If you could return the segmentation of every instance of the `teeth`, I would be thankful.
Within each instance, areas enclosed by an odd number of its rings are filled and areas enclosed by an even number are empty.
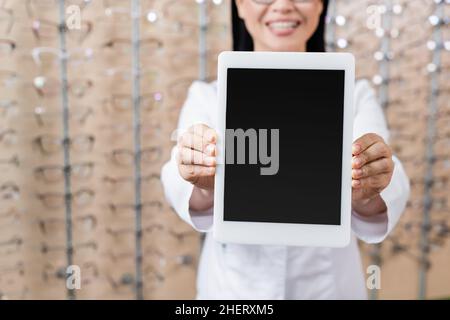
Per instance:
[[[297,27],[298,23],[299,22],[273,22],[269,24],[272,28],[283,29],[293,28]]]

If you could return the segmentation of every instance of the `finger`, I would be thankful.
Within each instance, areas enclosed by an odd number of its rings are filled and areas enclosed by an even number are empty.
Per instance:
[[[215,157],[212,157],[205,154],[201,152],[191,149],[182,147],[183,148],[179,148],[178,156],[178,160],[180,164],[184,164],[189,165],[191,164],[207,166],[213,166],[216,164],[215,159]]]
[[[204,138],[205,140],[206,138],[206,142],[215,143],[217,139],[217,136],[215,130],[204,124],[196,124],[198,125],[191,126],[187,131]]]
[[[376,142],[383,141],[383,139],[378,135],[374,133],[368,133],[355,140],[352,146],[352,153],[353,155],[357,155],[364,151],[372,145],[376,143]]]
[[[376,143],[371,145],[371,146],[361,153],[353,157],[352,162],[352,168],[360,168],[365,165],[373,161],[380,159],[384,157],[389,158],[391,157],[391,152],[389,146],[382,142],[376,142]]]
[[[215,167],[208,167],[196,165],[187,165],[181,164],[179,167],[180,174],[182,178],[194,184],[200,179],[198,178],[212,176],[215,174]]]
[[[371,162],[365,165],[358,169],[359,168],[352,169],[352,179],[359,179],[368,177],[384,173],[388,173],[393,172],[394,164],[391,158],[382,158]]]
[[[378,193],[380,193],[389,183],[391,174],[384,173],[382,174],[381,174],[365,178],[352,180],[352,188],[359,189],[369,189],[373,190]]]
[[[195,134],[190,132],[187,132],[181,136],[180,137],[178,144],[181,147],[189,148],[195,150],[202,152],[204,152],[209,155],[214,155],[215,153],[215,147],[214,143],[210,143],[204,138]]]

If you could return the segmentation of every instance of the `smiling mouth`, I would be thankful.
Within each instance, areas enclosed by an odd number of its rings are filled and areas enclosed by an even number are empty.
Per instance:
[[[275,22],[270,22],[266,24],[268,27],[274,30],[292,30],[296,28],[301,24],[300,21],[273,21]]]

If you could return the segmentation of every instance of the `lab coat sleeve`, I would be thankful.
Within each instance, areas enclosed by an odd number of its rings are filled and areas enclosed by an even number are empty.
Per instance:
[[[163,166],[161,174],[161,179],[166,198],[180,218],[189,224],[198,231],[205,232],[210,230],[212,226],[213,216],[213,208],[203,212],[196,212],[189,209],[189,203],[194,186],[189,182],[183,179],[179,173],[176,159],[177,147],[175,146],[172,150],[170,160]],[[195,81],[190,87],[179,117],[177,132],[173,134],[174,140],[186,131],[191,126],[195,124],[202,123],[212,127],[210,116],[210,110],[213,106],[208,105],[208,101],[215,101],[208,98],[208,94],[212,89],[209,84],[199,81]]]
[[[387,187],[380,194],[387,207],[387,211],[379,215],[372,217],[363,217],[352,209],[351,225],[353,231],[358,238],[367,243],[378,243],[384,240],[396,225],[401,215],[405,208],[410,192],[409,180],[405,172],[401,163],[397,157],[393,156],[394,165],[394,170],[391,181]],[[371,132],[378,134],[387,142],[389,141],[389,133],[384,116],[383,110],[378,103],[374,91],[366,80],[358,82],[358,87],[355,91],[354,139]]]

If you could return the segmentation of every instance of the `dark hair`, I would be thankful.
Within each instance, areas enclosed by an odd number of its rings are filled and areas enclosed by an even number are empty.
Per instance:
[[[253,51],[254,49],[253,40],[247,29],[245,25],[244,20],[239,17],[235,0],[231,0],[232,4],[232,29],[233,51]],[[323,3],[323,10],[320,17],[318,25],[315,31],[311,37],[307,42],[307,46],[306,51],[311,52],[325,52],[325,21],[328,4],[328,0],[321,0]]]

